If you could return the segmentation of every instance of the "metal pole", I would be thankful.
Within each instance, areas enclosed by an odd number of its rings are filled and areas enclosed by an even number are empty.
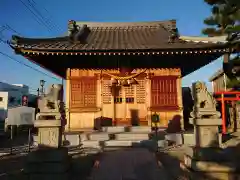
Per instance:
[[[29,128],[28,131],[28,152],[30,152],[30,147],[31,149],[30,145],[31,147],[31,141],[30,143],[31,139],[31,128]]]
[[[226,121],[225,106],[224,95],[222,92],[221,96],[222,110],[222,130],[223,134],[226,134]]]
[[[12,150],[13,142],[13,126],[11,124],[11,136],[10,134],[11,138],[10,136],[11,140],[10,138],[11,142],[10,145],[11,143],[10,147],[11,145],[10,150],[10,154],[12,154],[13,148]]]

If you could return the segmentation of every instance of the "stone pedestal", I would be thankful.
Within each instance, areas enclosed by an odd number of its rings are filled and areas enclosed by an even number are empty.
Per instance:
[[[62,130],[61,121],[59,120],[36,120],[34,126],[38,128],[38,133],[37,142],[39,147],[46,147],[57,148],[61,146],[62,140]]]
[[[221,138],[219,135],[219,127],[222,123],[222,120],[218,118],[215,119],[205,118],[200,119],[196,118],[192,118],[191,120],[190,118],[190,123],[194,125],[194,130],[195,146],[200,147],[219,147],[219,146],[221,143]]]
[[[69,180],[70,159],[68,155],[68,148],[61,147],[62,141],[62,128],[60,120],[36,120],[34,125],[38,128],[38,134],[37,138],[38,148],[36,151],[29,153],[26,165],[24,169],[28,176],[30,180],[51,180],[55,179],[62,180]]]
[[[27,175],[29,180],[51,180],[55,179],[60,180],[68,180],[70,179],[69,175],[70,163],[70,159],[68,155],[68,150],[65,148],[43,148],[45,149],[40,149],[36,151],[30,153],[27,157],[27,162],[25,167],[24,170]]]
[[[229,157],[225,151],[220,148],[221,141],[221,137],[218,132],[218,126],[220,126],[222,122],[221,119],[212,119],[208,118],[204,119],[196,119],[192,118],[191,122],[194,126],[194,136],[196,140],[195,146],[186,148],[185,156],[184,157],[184,161],[185,165],[195,171],[201,172],[205,174],[210,178],[213,178],[221,180],[228,180],[232,179],[236,177],[236,168],[235,164],[231,162]]]

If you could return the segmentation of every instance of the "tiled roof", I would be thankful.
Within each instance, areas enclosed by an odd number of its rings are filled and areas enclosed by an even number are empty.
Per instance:
[[[225,43],[214,43],[198,42],[183,40],[179,39],[172,43],[169,43],[169,38],[171,35],[170,29],[175,28],[175,21],[171,21],[138,23],[76,23],[79,25],[86,24],[89,30],[90,30],[83,42],[71,42],[68,36],[62,37],[42,39],[16,37],[14,41],[11,42],[11,46],[15,49],[21,48],[25,50],[48,51],[71,51],[75,52],[80,51],[86,52],[87,51],[132,51],[161,50],[166,51],[183,50],[206,49],[220,49],[225,47]]]

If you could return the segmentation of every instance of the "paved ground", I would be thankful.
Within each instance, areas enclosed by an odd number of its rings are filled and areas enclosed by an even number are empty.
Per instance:
[[[199,178],[192,177],[190,172],[184,170],[181,166],[179,159],[181,160],[183,155],[184,149],[178,148],[171,153],[163,152],[158,153],[157,156],[150,152],[146,149],[134,148],[136,149],[121,150],[110,152],[105,152],[100,155],[96,155],[82,156],[81,153],[78,155],[74,155],[72,159],[72,163],[74,167],[72,170],[72,175],[73,179],[79,180],[80,179],[84,180],[87,178],[92,177],[92,180],[119,180],[153,180],[157,179],[166,180],[198,180]],[[26,178],[20,170],[24,168],[24,163],[25,155],[19,155],[15,156],[11,156],[0,158],[0,180],[21,180]],[[99,159],[99,168],[93,168],[94,162]],[[157,160],[161,161],[159,164]]]
[[[21,180],[22,173],[21,170],[23,169],[24,165],[24,163],[25,155],[12,155],[10,156],[0,157],[0,179],[3,180],[17,180],[15,179]]]
[[[168,174],[163,167],[160,167],[154,154],[150,152],[146,149],[135,148],[135,149],[122,150],[111,152],[107,152],[100,156],[99,163],[98,167],[94,168],[90,177],[94,180],[147,180],[166,180],[170,179]]]

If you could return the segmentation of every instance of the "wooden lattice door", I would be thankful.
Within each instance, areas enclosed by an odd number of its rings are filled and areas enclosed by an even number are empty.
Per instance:
[[[89,109],[95,109],[97,106],[97,79],[94,77],[82,77],[77,79],[71,80],[71,103],[70,107],[71,111],[80,111]]]

